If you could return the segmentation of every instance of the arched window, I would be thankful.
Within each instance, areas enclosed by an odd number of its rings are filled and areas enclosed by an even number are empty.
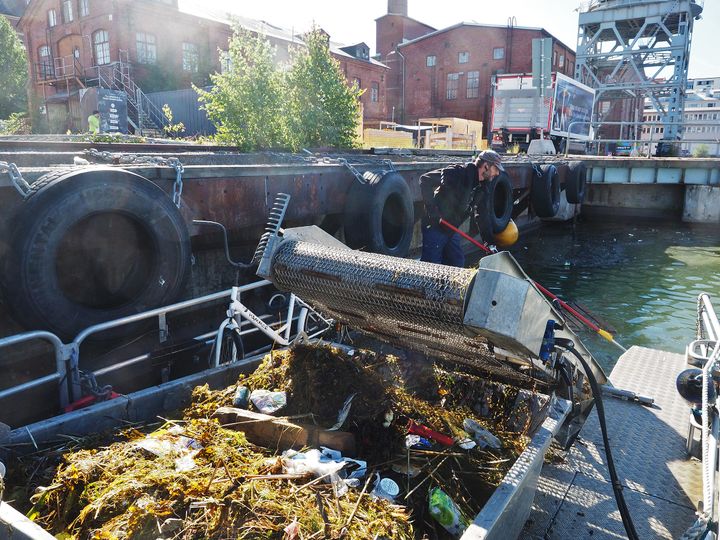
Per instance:
[[[38,73],[40,77],[44,79],[51,77],[53,71],[52,68],[52,62],[50,52],[50,48],[46,45],[41,45],[38,49]]]
[[[110,63],[110,50],[109,35],[107,31],[103,30],[98,30],[93,35],[93,41],[96,65],[104,65]]]

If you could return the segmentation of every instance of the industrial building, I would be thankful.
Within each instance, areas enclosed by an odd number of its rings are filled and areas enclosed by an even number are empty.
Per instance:
[[[45,119],[50,131],[81,131],[86,129],[84,120],[97,105],[96,95],[104,91],[119,92],[126,96],[128,121],[132,131],[162,127],[162,113],[152,97],[153,92],[191,88],[191,83],[202,87],[210,83],[209,75],[222,69],[219,51],[227,50],[233,23],[226,14],[212,14],[210,10],[203,10],[202,16],[180,10],[176,0],[30,0],[19,22],[25,38],[32,84],[31,97],[33,109]],[[350,47],[331,46],[331,52],[338,61],[349,83],[356,83],[365,91],[362,97],[365,124],[378,123],[386,117],[385,92],[385,74],[388,68],[370,57],[367,45],[361,43]],[[263,35],[275,46],[278,63],[287,61],[291,46],[303,46],[301,37],[269,23],[233,16],[234,21],[250,31]],[[197,101],[192,90],[193,97],[180,101],[197,110]],[[175,111],[175,121],[185,121],[181,111]],[[192,123],[185,122],[188,134],[193,134]]]
[[[387,13],[376,20],[376,47],[379,59],[391,69],[387,89],[389,110],[394,120],[401,123],[411,123],[425,117],[457,117],[484,122],[486,134],[489,123],[494,80],[497,75],[507,73],[530,73],[532,69],[532,39],[552,38],[552,71],[572,76],[575,68],[575,51],[542,28],[517,26],[513,17],[506,26],[462,22],[443,29],[437,29],[408,17],[408,0],[389,0]]]

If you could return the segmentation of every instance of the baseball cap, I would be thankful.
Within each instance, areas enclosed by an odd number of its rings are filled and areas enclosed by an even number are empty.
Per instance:
[[[500,172],[504,172],[505,170],[503,166],[501,161],[501,157],[498,153],[493,150],[483,150],[477,157],[477,159],[496,165]]]

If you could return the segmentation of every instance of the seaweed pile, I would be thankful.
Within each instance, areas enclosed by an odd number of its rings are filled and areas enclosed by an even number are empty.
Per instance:
[[[409,359],[365,351],[346,351],[326,345],[299,344],[290,349],[270,352],[253,374],[241,376],[236,385],[213,392],[205,386],[194,389],[192,405],[174,420],[168,420],[158,429],[130,429],[121,433],[121,440],[105,446],[65,453],[50,485],[36,489],[30,517],[51,532],[64,538],[291,539],[454,538],[483,506],[525,445],[545,396],[507,386],[491,384],[460,366],[445,366],[416,358]],[[354,459],[346,469],[354,469],[356,481],[340,493],[336,482],[304,472],[288,471],[287,464],[293,454],[251,444],[240,426],[223,425],[215,416],[219,408],[236,404],[238,388],[284,392],[288,403],[274,415],[324,428],[340,423],[343,431],[351,433],[356,441]],[[497,444],[483,445],[473,441],[468,424],[487,431]],[[433,513],[433,503],[441,494],[447,502],[441,512],[450,513],[451,526]],[[379,489],[391,485],[397,490]]]

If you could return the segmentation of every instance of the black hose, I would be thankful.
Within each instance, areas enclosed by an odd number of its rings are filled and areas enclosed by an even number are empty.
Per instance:
[[[555,337],[555,345],[571,352],[578,360],[582,365],[591,387],[596,404],[598,417],[603,439],[608,470],[617,506],[621,516],[623,524],[629,540],[639,540],[623,494],[623,487],[619,480],[615,467],[610,446],[603,403],[601,390],[593,373],[586,361],[574,347],[574,342],[569,339]]]

